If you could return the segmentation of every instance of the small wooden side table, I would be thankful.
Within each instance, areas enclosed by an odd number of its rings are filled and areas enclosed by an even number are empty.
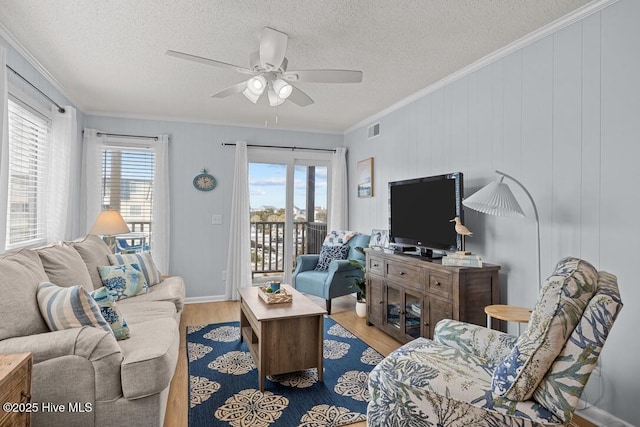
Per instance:
[[[0,354],[0,403],[4,405],[0,412],[0,426],[31,426],[31,411],[27,407],[31,402],[31,386],[32,364],[32,357],[31,353],[17,353],[15,354]]]
[[[520,329],[522,323],[528,323],[532,312],[529,308],[517,306],[497,304],[498,305],[492,305],[486,306],[484,310],[487,315],[487,327],[491,330],[492,317],[501,320],[514,322],[518,322],[518,334],[522,333]]]

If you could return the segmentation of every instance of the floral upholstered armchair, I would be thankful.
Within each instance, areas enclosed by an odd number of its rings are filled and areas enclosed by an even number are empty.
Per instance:
[[[517,337],[483,327],[446,319],[438,323],[432,341],[420,337],[393,352],[374,368],[369,379],[370,401],[367,412],[368,426],[520,426],[545,426],[568,425],[581,394],[596,363],[609,332],[622,306],[615,275],[599,272],[587,262],[574,258],[565,258],[558,263],[554,273],[546,281],[525,334]]]

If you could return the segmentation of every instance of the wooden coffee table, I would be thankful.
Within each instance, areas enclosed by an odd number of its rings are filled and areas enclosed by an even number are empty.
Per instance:
[[[245,340],[258,369],[260,391],[264,391],[264,380],[265,376],[299,371],[316,367],[318,372],[318,380],[323,382],[323,317],[327,312],[290,286],[282,285],[293,297],[292,303],[267,304],[259,297],[259,287],[244,288],[239,291],[241,305],[240,319],[241,333],[240,341]]]

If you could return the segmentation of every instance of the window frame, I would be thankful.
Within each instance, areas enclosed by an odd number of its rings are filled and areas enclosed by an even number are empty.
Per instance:
[[[23,92],[13,85],[10,84],[8,88],[7,107],[7,119],[9,115],[9,101],[26,110],[43,121],[47,130],[46,140],[47,146],[44,150],[44,154],[46,157],[46,163],[43,170],[41,171],[44,184],[38,188],[37,197],[38,210],[36,230],[40,230],[40,234],[28,240],[22,240],[14,243],[10,243],[11,235],[10,229],[11,219],[11,199],[12,188],[11,184],[12,166],[10,158],[9,163],[7,195],[7,207],[5,229],[6,234],[5,243],[5,250],[7,251],[24,248],[41,246],[47,243],[47,222],[46,218],[48,187],[49,162],[49,158],[51,151],[51,130],[53,121],[50,110],[43,104]],[[9,153],[11,150],[11,136],[9,133]]]
[[[152,176],[152,185],[150,191],[152,196],[151,201],[149,220],[148,227],[143,231],[151,233],[153,231],[154,211],[156,203],[153,197],[156,178],[157,166],[157,151],[152,142],[144,141],[137,139],[118,136],[111,136],[105,135],[100,144],[99,156],[100,170],[100,187],[99,191],[100,209],[103,210],[104,205],[102,204],[103,196],[103,184],[102,179],[104,171],[104,154],[105,150],[119,150],[123,152],[130,151],[147,152],[153,154],[153,162],[151,170]],[[130,215],[122,210],[122,203],[119,211],[127,224],[132,223],[127,219]],[[150,244],[150,238],[146,241]],[[142,230],[134,230],[137,232]]]

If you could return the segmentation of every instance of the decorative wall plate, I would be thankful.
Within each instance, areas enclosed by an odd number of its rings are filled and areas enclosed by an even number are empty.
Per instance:
[[[211,191],[216,187],[217,183],[215,178],[211,175],[210,175],[206,169],[203,169],[201,173],[195,176],[193,180],[193,185],[197,190],[204,191]]]

